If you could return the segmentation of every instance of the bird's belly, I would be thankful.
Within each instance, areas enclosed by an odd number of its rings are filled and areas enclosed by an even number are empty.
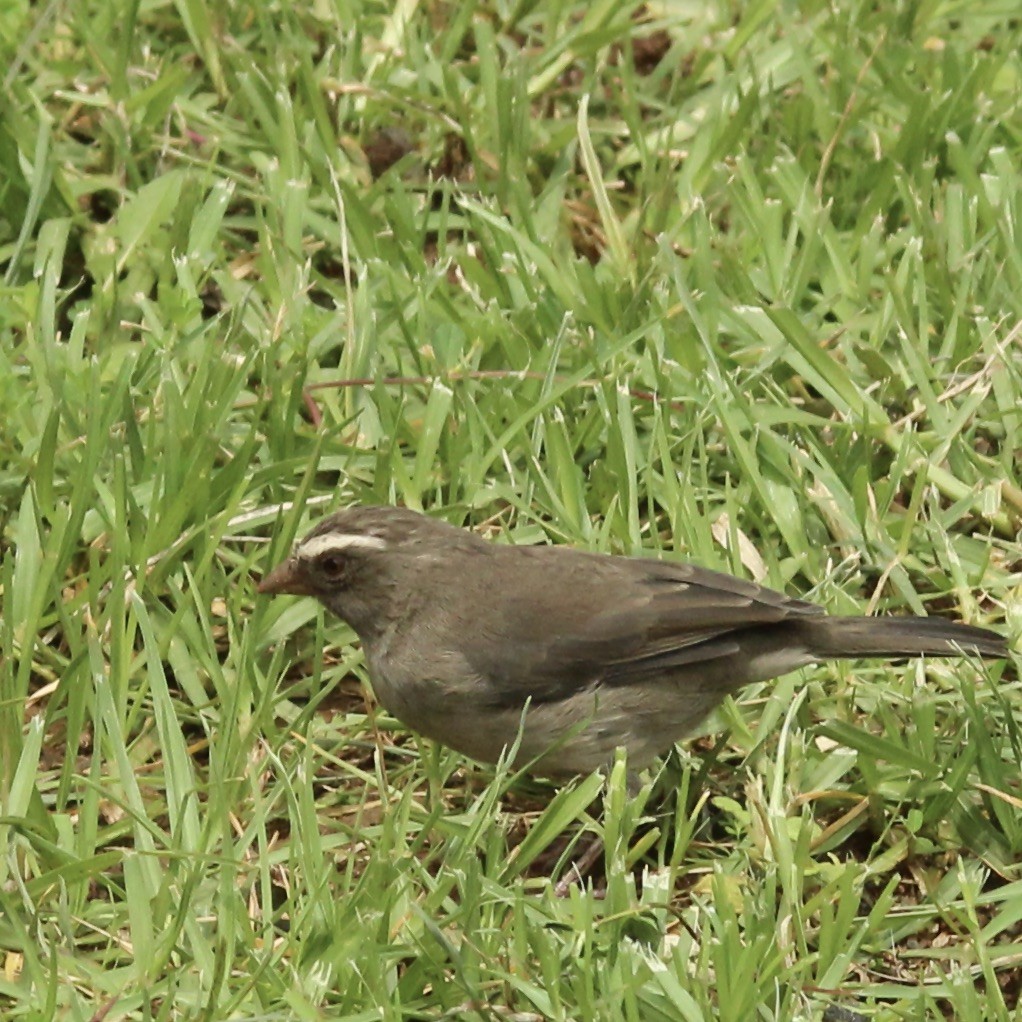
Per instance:
[[[588,773],[612,763],[616,748],[625,747],[630,767],[641,770],[681,738],[719,702],[719,694],[680,691],[672,686],[655,684],[594,687],[575,693],[567,699],[528,704],[519,709],[495,708],[481,701],[479,691],[452,690],[449,685],[427,680],[393,679],[385,672],[371,671],[374,689],[381,704],[405,725],[474,759],[485,762],[496,762],[506,750],[515,749],[513,764],[543,775],[571,775]]]

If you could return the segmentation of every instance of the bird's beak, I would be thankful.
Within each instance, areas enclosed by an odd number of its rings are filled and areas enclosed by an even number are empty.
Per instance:
[[[280,564],[263,577],[257,586],[257,592],[261,594],[272,594],[315,595],[305,571],[298,560],[291,558]]]

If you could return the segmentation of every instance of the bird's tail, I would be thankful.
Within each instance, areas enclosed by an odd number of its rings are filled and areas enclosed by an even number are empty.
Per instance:
[[[809,629],[809,650],[819,659],[856,658],[898,658],[924,655],[937,656],[976,655],[993,658],[1007,657],[1007,642],[1002,636],[990,630],[937,617],[822,617],[812,619]]]

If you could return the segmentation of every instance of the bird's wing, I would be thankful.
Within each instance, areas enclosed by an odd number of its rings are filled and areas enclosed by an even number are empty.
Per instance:
[[[525,594],[520,598],[501,597],[502,614],[488,616],[500,624],[463,645],[472,669],[491,683],[490,700],[495,705],[520,706],[527,697],[534,703],[557,701],[594,685],[622,685],[668,676],[674,671],[739,653],[738,632],[796,617],[822,615],[822,608],[732,576],[685,564],[632,558],[596,558],[578,553],[555,560],[546,549],[541,557],[520,562],[518,583],[506,591]],[[572,606],[563,605],[565,593],[571,594]],[[561,594],[561,604],[553,605],[552,594]]]

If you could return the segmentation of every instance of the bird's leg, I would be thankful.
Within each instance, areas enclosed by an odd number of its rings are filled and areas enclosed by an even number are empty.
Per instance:
[[[605,847],[602,837],[597,836],[592,840],[579,858],[572,861],[567,871],[557,883],[555,887],[555,895],[560,898],[567,897],[573,884],[583,885],[588,874],[603,853]]]
[[[581,886],[605,850],[605,842],[601,835],[592,839],[579,857],[572,862],[568,869],[555,886],[555,896],[566,897],[574,883]],[[626,769],[623,760],[619,760],[615,766],[625,770],[624,783],[624,792],[630,800],[635,799],[641,791],[642,781],[636,772]],[[617,781],[612,772],[605,782],[605,798]],[[609,806],[605,806],[604,817],[609,810]],[[595,892],[598,897],[600,892]]]

